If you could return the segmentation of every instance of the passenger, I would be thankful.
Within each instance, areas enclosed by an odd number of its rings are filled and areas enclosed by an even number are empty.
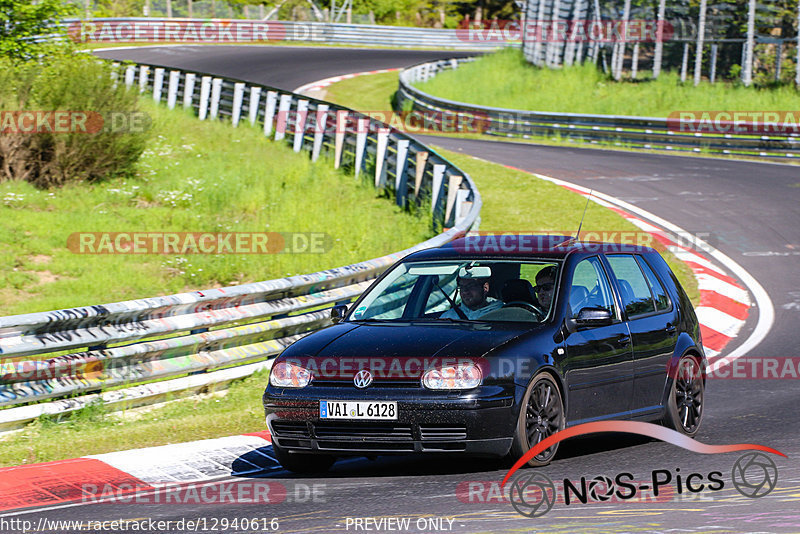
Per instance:
[[[463,312],[467,319],[476,319],[489,312],[503,307],[503,302],[488,296],[489,290],[489,278],[476,278],[470,277],[467,271],[466,276],[462,277],[460,272],[457,283],[462,302],[458,307]],[[463,319],[455,309],[451,308],[441,315],[441,318]]]

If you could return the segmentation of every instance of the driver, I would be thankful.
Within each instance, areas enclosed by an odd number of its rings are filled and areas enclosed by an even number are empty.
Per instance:
[[[547,266],[539,271],[535,276],[536,284],[534,288],[537,299],[541,305],[543,311],[548,311],[551,305],[554,291],[555,278],[557,270],[556,266]]]
[[[500,308],[504,305],[501,301],[488,296],[489,290],[489,278],[482,278],[472,277],[469,271],[461,271],[457,279],[457,283],[458,289],[461,295],[461,303],[458,307],[468,319],[476,319],[489,312]],[[458,319],[462,318],[452,307],[440,316],[442,318],[449,318]]]

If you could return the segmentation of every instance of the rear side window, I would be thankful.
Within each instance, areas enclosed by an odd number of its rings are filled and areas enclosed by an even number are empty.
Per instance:
[[[638,262],[644,273],[654,297],[657,310],[662,311],[668,310],[670,307],[670,302],[664,287],[658,279],[648,264],[641,257],[637,257]]]
[[[611,255],[606,256],[618,281],[623,304],[627,314],[630,317],[654,313],[656,309],[650,287],[635,258],[631,255]]]

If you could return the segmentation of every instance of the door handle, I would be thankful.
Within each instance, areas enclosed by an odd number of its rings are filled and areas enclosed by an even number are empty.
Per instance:
[[[676,327],[670,323],[667,323],[665,330],[668,334],[672,335],[676,333]]]
[[[618,345],[623,346],[623,347],[629,344],[631,340],[631,337],[623,334],[618,337],[616,341]]]

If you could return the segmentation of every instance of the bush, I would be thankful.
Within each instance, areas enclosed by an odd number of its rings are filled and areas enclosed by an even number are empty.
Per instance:
[[[147,139],[146,124],[139,123],[137,129],[121,128],[115,122],[129,124],[132,117],[141,118],[137,94],[112,78],[111,65],[86,55],[77,54],[56,56],[46,65],[32,63],[0,65],[0,107],[5,113],[0,140],[0,180],[25,180],[41,188],[60,186],[70,181],[94,182],[113,177],[132,174],[134,165],[144,149]],[[21,123],[14,123],[9,115],[11,110],[40,112],[44,114],[67,111],[89,118],[70,132],[49,132],[37,127],[36,134],[19,131]]]

